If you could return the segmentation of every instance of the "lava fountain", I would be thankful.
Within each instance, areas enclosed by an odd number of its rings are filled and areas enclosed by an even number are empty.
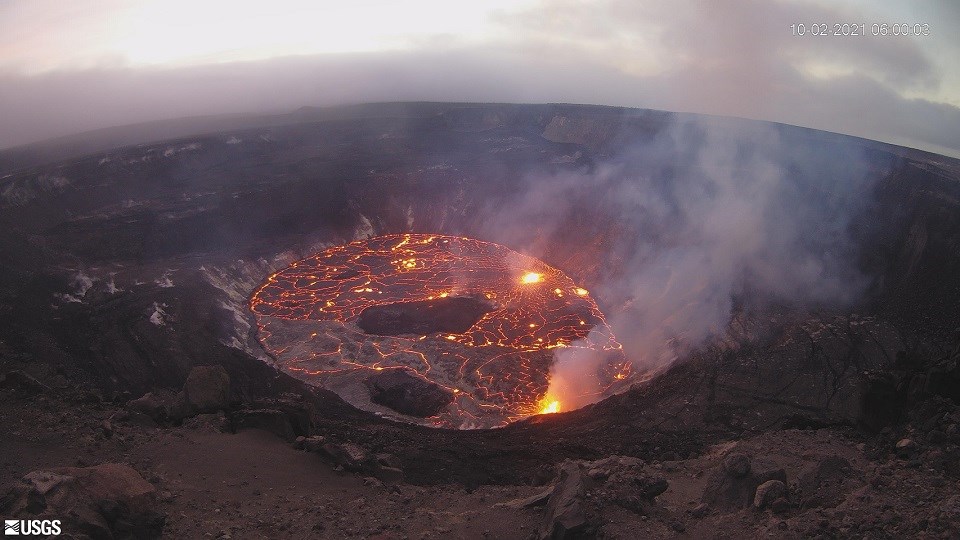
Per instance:
[[[532,415],[561,411],[564,396],[546,396],[554,350],[569,347],[588,349],[603,356],[594,390],[600,396],[629,375],[629,366],[601,311],[586,291],[558,269],[494,243],[446,235],[406,234],[375,237],[333,247],[272,274],[251,296],[250,307],[257,317],[260,341],[282,369],[306,381],[333,390],[357,407],[439,427],[494,427]]]

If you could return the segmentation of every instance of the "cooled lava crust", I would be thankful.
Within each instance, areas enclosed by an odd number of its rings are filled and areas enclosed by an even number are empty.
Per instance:
[[[424,421],[430,425],[461,428],[498,426],[541,411],[555,352],[562,349],[602,356],[594,392],[602,395],[614,382],[629,377],[628,364],[600,309],[585,290],[556,268],[497,244],[455,236],[416,234],[378,236],[335,247],[297,262],[270,276],[251,298],[250,307],[257,317],[261,343],[276,359],[281,368],[305,380],[331,388],[359,407],[381,411],[372,403],[385,403],[366,389],[381,387],[375,381],[383,370],[402,370],[432,385],[431,395],[449,395],[431,408]],[[410,410],[424,410],[423,403],[389,407],[408,416]],[[421,385],[410,392],[423,394]]]

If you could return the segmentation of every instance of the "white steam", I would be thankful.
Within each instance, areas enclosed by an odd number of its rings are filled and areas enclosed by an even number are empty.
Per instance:
[[[611,240],[591,294],[607,307],[608,320],[636,371],[644,371],[666,366],[684,352],[727,330],[736,299],[752,308],[775,302],[808,307],[846,305],[858,299],[869,281],[857,270],[855,246],[848,233],[851,220],[869,199],[869,189],[877,173],[869,170],[860,147],[850,139],[824,143],[792,136],[785,142],[778,127],[719,119],[683,118],[662,131],[655,139],[636,144],[623,155],[612,157],[588,171],[527,179],[526,187],[511,206],[501,209],[492,235],[510,245],[525,246],[538,256],[573,223],[585,228],[590,223],[576,217],[590,204],[602,204],[621,234]],[[596,400],[597,374],[604,357],[579,348],[562,349],[555,357],[549,395],[580,401],[564,405],[565,410]],[[521,225],[538,222],[536,231]]]

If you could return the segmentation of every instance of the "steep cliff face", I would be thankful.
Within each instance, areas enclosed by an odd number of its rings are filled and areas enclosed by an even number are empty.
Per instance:
[[[954,160],[932,156],[917,156],[916,160],[904,157],[893,172],[876,186],[874,205],[858,225],[864,232],[864,249],[860,252],[863,263],[876,277],[874,293],[879,308],[897,318],[927,327],[930,332],[948,333],[960,324],[960,315],[955,308],[960,302],[960,189],[960,169]]]

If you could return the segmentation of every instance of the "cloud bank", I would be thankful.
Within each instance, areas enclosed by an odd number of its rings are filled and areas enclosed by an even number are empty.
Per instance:
[[[284,48],[259,61],[235,62],[233,55],[192,58],[192,66],[131,64],[122,49],[86,57],[70,51],[84,49],[84,40],[111,40],[106,10],[121,8],[106,3],[81,10],[52,7],[43,19],[15,17],[16,8],[0,17],[0,29],[28,27],[0,38],[0,148],[107,126],[195,115],[288,111],[306,105],[318,106],[371,101],[432,100],[444,101],[563,102],[617,105],[768,120],[861,136],[960,156],[960,69],[953,60],[960,54],[960,35],[937,25],[957,10],[946,3],[926,3],[909,11],[878,10],[853,1],[832,6],[812,1],[670,2],[611,0],[587,3],[563,0],[527,5],[521,9],[493,11],[484,25],[467,36],[399,32],[393,49],[279,57],[297,53]],[[791,23],[863,22],[869,35],[871,24],[890,20],[928,21],[932,34],[925,37],[874,36],[820,37],[791,35]],[[55,39],[58,28],[70,23],[92,29],[71,45]],[[176,32],[158,29],[156,49],[176,43]],[[34,74],[12,68],[25,62],[56,66]],[[84,25],[86,11],[100,17]],[[291,23],[291,33],[311,26]],[[273,29],[284,20],[270,20]]]

